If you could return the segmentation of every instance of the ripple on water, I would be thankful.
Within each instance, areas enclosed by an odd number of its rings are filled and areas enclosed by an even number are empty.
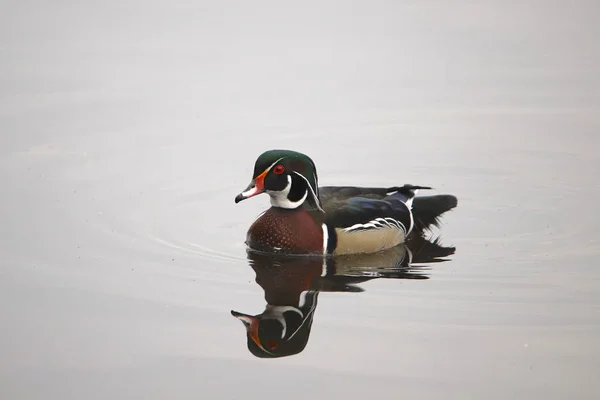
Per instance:
[[[221,204],[228,199],[232,204],[231,193],[235,191],[231,187],[210,189],[199,191],[189,191],[189,186],[185,181],[176,186],[164,187],[159,184],[148,184],[141,188],[133,188],[129,190],[139,195],[124,194],[110,201],[106,208],[114,210],[110,212],[103,212],[100,217],[103,234],[118,240],[120,246],[130,246],[130,250],[144,254],[143,259],[175,260],[202,266],[203,270],[219,268],[213,264],[229,263],[247,265],[243,240],[227,221],[219,217],[219,212],[215,210],[215,204]],[[122,201],[124,196],[128,197],[129,201]]]

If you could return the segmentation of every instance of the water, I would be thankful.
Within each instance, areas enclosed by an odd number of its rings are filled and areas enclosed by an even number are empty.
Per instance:
[[[597,398],[600,323],[598,211],[600,95],[597,4],[590,1],[568,6],[558,2],[433,2],[305,3],[285,7],[281,2],[128,2],[22,2],[4,6],[0,28],[0,180],[4,185],[0,202],[0,319],[0,397],[8,399],[307,398],[347,397],[410,398]],[[268,148],[289,148],[309,154],[316,163],[321,185],[373,185],[422,184],[459,197],[459,207],[444,217],[440,245],[457,249],[440,263],[426,263],[403,272],[428,279],[378,278],[375,272],[359,268],[337,277],[314,277],[319,292],[309,339],[301,353],[277,359],[260,359],[249,353],[244,327],[230,311],[255,315],[265,311],[267,282],[270,277],[283,294],[296,293],[298,280],[274,275],[247,258],[243,241],[248,224],[269,204],[262,196],[234,205],[233,197],[247,186],[256,156]]]

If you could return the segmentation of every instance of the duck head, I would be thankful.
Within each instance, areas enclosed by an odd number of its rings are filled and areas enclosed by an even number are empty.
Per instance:
[[[236,203],[262,193],[268,193],[272,206],[288,209],[294,209],[300,207],[306,202],[316,209],[322,211],[318,195],[318,179],[315,164],[308,156],[298,152],[287,150],[269,150],[260,155],[256,161],[252,180],[247,188],[234,199]]]

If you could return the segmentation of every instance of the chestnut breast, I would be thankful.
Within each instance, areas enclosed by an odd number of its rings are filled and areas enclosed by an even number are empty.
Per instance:
[[[268,252],[290,254],[323,254],[323,234],[322,227],[318,225],[309,212],[302,207],[293,210],[276,207],[271,207],[254,222],[248,230],[246,243],[251,249]]]

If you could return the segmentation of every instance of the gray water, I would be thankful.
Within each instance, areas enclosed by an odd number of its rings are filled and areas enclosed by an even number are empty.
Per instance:
[[[598,2],[518,1],[325,2],[237,1],[30,1],[4,3],[0,15],[0,149],[0,398],[5,399],[260,399],[267,398],[504,399],[594,399],[600,397],[600,281],[598,224],[600,99]],[[428,185],[459,197],[459,207],[445,216],[441,229],[431,234],[457,250],[443,262],[424,266],[427,279],[373,279],[356,285],[364,292],[320,292],[309,341],[301,353],[278,359],[258,359],[248,351],[243,325],[229,314],[231,309],[258,315],[265,307],[265,294],[246,258],[244,234],[255,216],[269,205],[263,196],[235,205],[233,199],[249,182],[256,156],[270,147],[303,151],[315,160],[321,184],[390,186],[406,183]]]

